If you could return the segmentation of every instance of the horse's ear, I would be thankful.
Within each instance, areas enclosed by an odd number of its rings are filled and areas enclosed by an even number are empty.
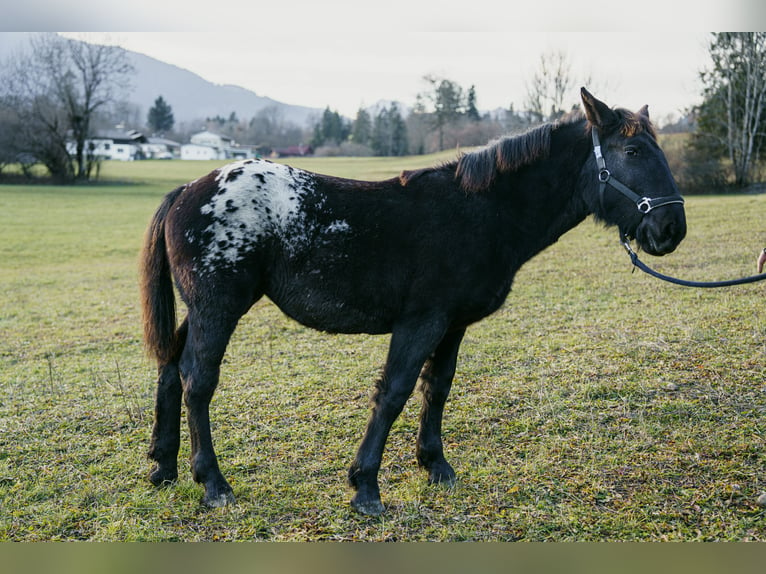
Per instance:
[[[648,105],[644,105],[639,111],[639,115],[644,117],[649,120],[649,110]]]
[[[586,90],[583,86],[581,89],[581,96],[587,119],[593,125],[600,128],[604,128],[616,119],[615,112],[610,109],[607,105],[596,98]]]

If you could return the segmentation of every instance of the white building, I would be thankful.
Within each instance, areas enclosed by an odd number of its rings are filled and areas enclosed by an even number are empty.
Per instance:
[[[180,156],[182,160],[218,160],[247,158],[252,156],[252,149],[245,147],[238,147],[232,138],[208,131],[204,131],[193,135],[190,139],[190,143],[181,146],[181,154]]]
[[[177,142],[165,138],[149,137],[146,144],[142,144],[141,147],[144,157],[148,159],[173,159],[179,157],[181,145]]]
[[[109,132],[100,132],[92,138],[86,140],[85,145],[86,153],[90,156],[102,159],[124,161],[130,161],[143,158],[142,145],[147,142],[146,138],[141,133],[134,131],[113,131]],[[74,156],[76,152],[75,142],[67,142],[67,151]]]
[[[192,144],[183,144],[181,147],[180,159],[185,160],[207,160],[226,159],[222,152],[211,146]]]

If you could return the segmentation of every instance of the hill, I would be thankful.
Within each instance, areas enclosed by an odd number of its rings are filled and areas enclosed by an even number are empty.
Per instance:
[[[155,100],[160,94],[171,105],[177,123],[218,116],[228,118],[233,111],[241,119],[251,118],[259,111],[268,107],[275,107],[280,110],[284,120],[302,127],[320,115],[322,110],[303,106],[287,104],[234,85],[219,85],[206,80],[195,73],[136,52],[126,51],[135,71],[132,81],[132,91],[125,95],[127,102],[140,108],[141,117],[145,117]],[[35,33],[1,32],[0,37],[0,62],[28,45],[29,39]]]
[[[304,127],[307,122],[318,117],[323,111],[318,109],[283,103],[237,86],[215,84],[189,71],[139,53],[128,51],[129,58],[136,70],[133,82],[133,90],[129,98],[131,102],[137,104],[145,114],[160,94],[172,106],[174,115],[177,122],[191,121],[202,118],[220,116],[228,118],[232,111],[241,119],[253,117],[260,110],[270,107],[277,107],[286,121]]]

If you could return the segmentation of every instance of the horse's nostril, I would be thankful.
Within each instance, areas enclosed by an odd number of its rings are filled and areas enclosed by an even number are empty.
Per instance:
[[[664,227],[663,232],[666,236],[674,237],[678,234],[679,228],[679,224],[674,218],[666,223]]]

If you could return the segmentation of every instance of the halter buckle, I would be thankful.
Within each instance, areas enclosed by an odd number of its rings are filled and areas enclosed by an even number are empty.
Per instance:
[[[651,199],[647,197],[643,197],[636,204],[638,209],[642,214],[646,214],[652,210],[653,208],[651,201]]]
[[[599,182],[603,183],[607,183],[611,177],[611,174],[609,170],[605,168],[604,168],[599,171],[598,176]]]

